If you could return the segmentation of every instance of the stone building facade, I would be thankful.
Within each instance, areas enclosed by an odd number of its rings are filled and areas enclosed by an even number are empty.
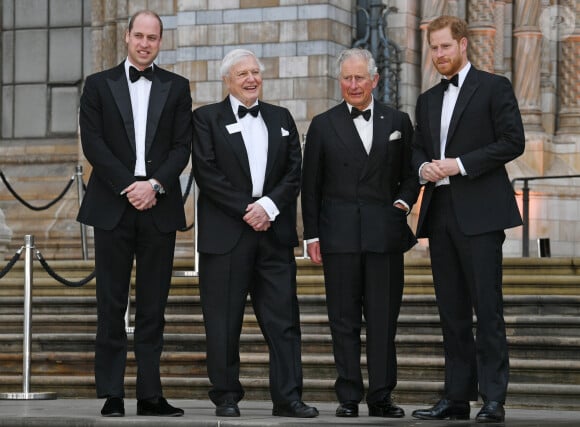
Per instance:
[[[235,46],[253,49],[266,65],[262,99],[289,108],[304,135],[313,116],[341,101],[333,62],[340,51],[353,45],[357,36],[357,6],[369,5],[371,0],[0,0],[2,57],[1,76],[0,168],[13,189],[25,200],[39,207],[55,199],[80,164],[87,179],[89,167],[82,157],[77,128],[78,102],[86,75],[118,64],[126,57],[124,35],[129,15],[146,7],[159,13],[165,25],[158,65],[190,78],[194,107],[221,100],[226,95],[218,72],[221,57]],[[383,0],[384,5],[393,8],[385,16],[385,35],[400,48],[399,107],[413,117],[417,96],[440,79],[430,62],[424,30],[431,19],[443,13],[466,18],[471,33],[469,58],[477,68],[507,76],[513,83],[525,123],[526,153],[507,167],[511,178],[580,174],[580,0]],[[21,205],[0,181],[0,247],[8,246],[7,254],[21,246],[23,235],[32,233],[46,258],[79,258],[80,225],[75,220],[79,197],[72,187],[58,203],[48,209],[36,211]],[[553,256],[580,256],[580,204],[578,197],[580,178],[530,180],[529,230],[530,254],[536,256],[535,239],[549,237]],[[506,256],[522,255],[522,226],[508,231],[504,251]],[[178,233],[177,256],[191,256],[193,231]],[[408,255],[425,256],[429,248],[424,240]],[[193,200],[185,202],[189,223],[194,219]],[[521,204],[522,180],[514,183]],[[416,207],[409,219],[413,226],[416,220]],[[189,167],[182,178],[187,182]]]

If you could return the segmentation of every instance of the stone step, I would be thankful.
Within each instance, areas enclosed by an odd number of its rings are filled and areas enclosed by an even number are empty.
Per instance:
[[[505,319],[507,332],[510,336],[544,335],[580,337],[580,316],[538,315],[518,315],[514,316],[506,315]],[[69,332],[90,332],[96,330],[97,314],[61,314],[57,316],[50,314],[39,314],[32,317],[31,330],[35,333],[63,330]],[[414,334],[437,335],[441,333],[439,316],[435,314],[429,315],[401,314],[398,321],[398,334]],[[201,314],[165,314],[166,321],[165,332],[170,333],[204,333],[203,318]],[[328,318],[326,314],[301,314],[301,333],[310,334],[322,334],[329,333]],[[16,333],[22,331],[22,315],[0,315],[0,324],[5,333]],[[245,314],[244,319],[244,332],[249,333],[259,333],[260,329],[254,314]],[[132,314],[129,321],[134,325],[134,318]]]
[[[555,315],[580,316],[580,296],[570,295],[505,295],[504,300],[504,315]],[[42,296],[34,297],[32,303],[32,314],[96,314],[96,300],[94,296],[72,296]],[[434,295],[404,295],[400,314],[407,315],[437,315],[438,312]],[[170,295],[166,311],[167,314],[201,314],[200,295]],[[314,294],[310,295],[298,295],[300,314],[326,314],[326,299],[324,295]],[[0,314],[23,314],[23,297],[17,296],[5,296],[0,298]],[[252,307],[249,298],[246,307],[246,312],[252,313]],[[132,296],[131,303],[133,308],[136,299]]]
[[[511,357],[521,359],[544,360],[580,361],[580,337],[561,337],[549,335],[545,336],[508,336],[508,343]],[[95,332],[83,333],[33,333],[31,339],[31,353],[57,352],[94,352]],[[396,338],[397,352],[400,356],[439,357],[443,356],[442,336],[438,335],[398,334]],[[205,333],[164,333],[164,349],[166,353],[197,352],[205,352]],[[329,334],[312,334],[302,333],[302,351],[304,355],[320,354],[325,355],[332,354],[332,342]],[[260,352],[266,354],[268,350],[261,333],[249,333],[243,332],[240,339],[240,349],[242,353]],[[22,354],[22,333],[5,333],[0,336],[0,354]],[[360,337],[363,345],[362,352],[364,354],[365,336]],[[132,335],[129,333],[129,345],[132,346]]]
[[[580,410],[580,386],[571,384],[531,383],[512,384],[508,388],[508,407],[559,410]],[[90,375],[76,376],[31,376],[30,392],[55,392],[59,398],[95,398],[94,376]],[[438,400],[443,390],[443,383],[439,381],[422,381],[400,380],[393,394],[396,402],[402,404],[414,404],[421,405]],[[184,376],[183,377],[161,378],[165,397],[172,399],[207,399],[209,384],[208,378],[195,378]],[[303,386],[303,399],[308,402],[322,401],[327,402],[335,402],[336,398],[333,388],[334,380],[305,379]],[[241,377],[240,380],[246,391],[245,400],[270,400],[268,378]],[[0,376],[0,384],[5,392],[22,392],[22,378],[18,375]],[[125,381],[126,393],[127,398],[135,398],[135,377],[128,376]]]
[[[580,360],[575,361],[551,360],[541,359],[537,360],[519,359],[512,357],[510,361],[510,382],[514,384],[523,383],[544,383],[548,377],[552,384],[580,384]],[[32,354],[30,363],[31,375],[54,376],[82,376],[94,369],[94,352],[41,352]],[[161,375],[165,378],[186,376],[191,377],[207,377],[205,352],[190,352],[163,352],[161,364]],[[444,357],[398,356],[398,379],[403,380],[437,381],[444,377]],[[302,354],[303,373],[305,378],[332,380],[337,375],[332,354]],[[240,353],[241,368],[240,375],[244,377],[268,377],[269,359],[267,352]],[[0,377],[22,373],[22,357],[17,354],[1,354],[0,359]],[[133,353],[128,353],[126,376],[135,376],[137,370]],[[366,378],[366,358],[361,356],[361,366]]]

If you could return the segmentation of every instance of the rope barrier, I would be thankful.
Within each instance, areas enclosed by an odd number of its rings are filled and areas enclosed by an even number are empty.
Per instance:
[[[4,277],[13,267],[15,264],[19,259],[24,248],[24,246],[22,246],[14,255],[10,261],[8,263],[0,272],[0,279]]]
[[[43,206],[34,206],[30,204],[18,195],[11,186],[5,177],[2,171],[0,169],[0,177],[11,194],[21,203],[25,206],[32,210],[38,211],[45,210],[51,207],[56,203],[61,200],[68,191],[72,185],[76,177],[73,175],[61,193],[54,200]]]
[[[45,270],[51,277],[59,282],[64,285],[70,287],[79,287],[83,286],[90,281],[95,278],[95,271],[91,272],[87,277],[76,282],[70,281],[57,274],[48,264],[44,258],[39,250],[37,248],[36,253],[36,257],[42,266]]]
[[[63,198],[70,188],[75,180],[75,176],[73,175],[61,193],[55,199],[43,206],[33,206],[22,198],[13,188],[10,184],[1,170],[0,171],[0,177],[11,194],[23,205],[32,210],[38,211],[45,210],[51,207]],[[189,175],[185,192],[182,197],[183,204],[185,204],[188,198],[192,188],[194,179],[192,170]],[[190,231],[194,226],[194,222],[184,228],[178,229],[178,231],[183,232]],[[82,182],[83,191],[86,192],[86,184]]]

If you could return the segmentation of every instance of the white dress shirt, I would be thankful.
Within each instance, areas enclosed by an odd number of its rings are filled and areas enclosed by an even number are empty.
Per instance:
[[[263,195],[263,185],[264,187],[268,149],[268,130],[260,112],[256,118],[248,113],[242,119],[238,115],[238,106],[243,105],[235,96],[229,95],[230,102],[235,116],[241,128],[242,136],[248,157],[252,182],[252,196],[260,198],[255,202],[262,206],[268,215],[270,221],[274,221],[279,212],[278,208],[272,200],[268,197]],[[258,104],[257,100],[251,107]]]
[[[145,141],[148,109],[150,93],[152,82],[146,78],[142,77],[133,84],[129,77],[129,67],[133,66],[138,69],[127,58],[125,62],[125,72],[129,87],[134,124],[136,152],[136,162],[134,172],[135,176],[143,177],[147,176],[145,158]]]
[[[458,72],[458,86],[456,87],[450,83],[444,94],[442,108],[440,127],[440,158],[441,160],[445,159],[445,154],[446,144],[451,118],[463,83],[471,66],[470,61]],[[418,171],[420,184],[426,184],[428,181],[422,178],[422,169],[429,162],[425,162],[420,166]],[[459,157],[457,157],[456,161],[462,175],[468,175]],[[436,182],[434,186],[447,185],[450,183],[449,176]]]
[[[360,115],[352,120],[362,141],[367,154],[369,154],[372,146],[373,136],[373,120],[374,102],[374,98],[371,98],[371,102],[364,110],[371,110],[371,115],[368,121],[361,115]],[[353,106],[347,102],[349,113],[352,111]]]

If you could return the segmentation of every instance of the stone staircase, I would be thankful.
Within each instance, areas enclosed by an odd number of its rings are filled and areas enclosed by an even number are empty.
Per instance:
[[[506,258],[504,266],[505,314],[511,358],[511,373],[508,405],[515,407],[580,409],[580,278],[578,274],[580,259],[561,258],[527,259]],[[95,396],[93,373],[93,352],[96,317],[94,280],[81,288],[67,288],[48,276],[36,260],[33,264],[33,300],[31,374],[31,391],[55,391],[60,398],[91,398]],[[398,403],[423,405],[436,400],[441,393],[444,364],[440,326],[433,291],[429,263],[423,259],[406,259],[406,285],[397,338],[399,367],[399,381],[395,396]],[[161,364],[164,390],[167,397],[206,399],[208,384],[205,367],[205,339],[196,278],[191,276],[192,260],[177,259],[166,317],[165,350]],[[333,386],[335,374],[325,303],[322,270],[307,260],[298,259],[298,287],[303,339],[304,399],[308,401],[335,401]],[[0,282],[0,392],[22,391],[22,365],[23,261],[19,261]],[[269,400],[267,349],[250,306],[247,307],[241,343],[242,379],[248,399]],[[54,261],[48,263],[56,273],[70,281],[78,281],[94,270],[92,261]],[[135,367],[133,354],[129,353],[126,381],[128,395],[134,395]]]

